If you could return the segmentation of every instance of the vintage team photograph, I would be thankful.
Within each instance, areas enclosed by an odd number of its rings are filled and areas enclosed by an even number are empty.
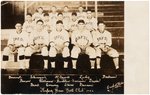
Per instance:
[[[1,1],[1,93],[4,94],[124,94],[124,1]]]

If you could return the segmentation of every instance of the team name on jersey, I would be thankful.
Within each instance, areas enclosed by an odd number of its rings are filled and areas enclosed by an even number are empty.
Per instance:
[[[88,38],[85,36],[79,36],[75,38],[75,40],[76,42],[81,39],[83,39],[87,41],[88,42],[89,42]]]
[[[61,39],[59,40],[64,40],[64,37],[60,35],[58,35],[54,37],[54,40]]]
[[[44,37],[42,36],[41,36],[34,37],[34,40],[39,40],[40,39],[44,40]]]
[[[23,39],[24,38],[16,37],[12,39],[15,41],[23,41]]]
[[[97,41],[106,40],[107,40],[107,37],[99,37],[98,36]]]

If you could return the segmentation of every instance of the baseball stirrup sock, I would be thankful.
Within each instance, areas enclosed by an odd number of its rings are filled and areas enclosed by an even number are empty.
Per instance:
[[[20,55],[19,58],[19,60],[23,60],[25,56],[24,55]]]
[[[8,59],[9,57],[5,55],[3,55],[3,61],[8,61]]]

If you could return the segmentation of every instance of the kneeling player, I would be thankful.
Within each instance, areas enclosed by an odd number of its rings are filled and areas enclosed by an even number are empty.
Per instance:
[[[43,24],[45,23],[41,20],[39,20],[36,22],[36,26],[35,30],[31,33],[29,41],[29,45],[26,49],[25,51],[25,55],[27,67],[28,69],[29,60],[32,54],[34,53],[38,53],[42,55],[44,59],[44,68],[47,69],[48,61],[48,47],[49,41],[48,43],[49,36],[48,38],[48,33],[45,29],[44,31]]]
[[[105,29],[105,25],[103,21],[99,21],[98,24],[98,30],[93,32],[93,36],[94,44],[96,51],[97,57],[96,61],[97,65],[97,69],[100,69],[101,68],[100,65],[101,52],[104,52],[111,57],[112,57],[116,68],[117,70],[119,67],[119,61],[118,59],[119,55],[117,51],[111,47],[112,43],[112,37],[110,32],[106,30]]]
[[[27,33],[22,31],[22,25],[19,23],[18,22],[15,26],[16,29],[14,33],[11,33],[11,34],[8,40],[8,43],[7,47],[4,48],[3,55],[3,60],[2,65],[4,70],[6,68],[5,66],[7,62],[8,62],[10,58],[9,59],[9,55],[14,55],[18,54],[18,57],[19,61],[17,62],[20,62],[20,69],[24,69],[24,67],[22,63],[23,63],[24,59],[24,52],[26,45],[27,47],[27,41],[26,43],[27,39]]]
[[[68,68],[68,57],[70,56],[69,51],[69,47],[68,49],[69,43],[69,35],[67,31],[65,31],[65,29],[63,27],[63,22],[60,20],[59,19],[56,23],[56,29],[50,33],[50,49],[49,54],[51,62],[51,67],[54,68],[55,68],[55,60],[56,54],[57,54],[61,53],[64,59],[64,68]]]
[[[95,59],[96,58],[95,49],[90,46],[91,45],[93,41],[92,40],[92,36],[90,32],[90,31],[85,28],[85,24],[84,20],[79,20],[78,23],[78,29],[75,31],[73,31],[71,39],[72,41],[72,43],[74,46],[71,52],[72,61],[73,69],[76,69],[76,65],[77,59],[80,53],[83,53],[89,55],[90,60],[91,64],[91,69],[94,69]]]

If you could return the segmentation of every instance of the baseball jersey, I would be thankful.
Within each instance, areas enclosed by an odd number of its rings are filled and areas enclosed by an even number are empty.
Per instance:
[[[50,20],[48,21],[44,21],[44,29],[47,31],[51,30],[51,24]]]
[[[96,29],[97,29],[97,19],[93,17],[94,18],[89,19],[87,18],[85,19],[86,27],[86,28],[91,30]]]
[[[57,13],[49,13],[50,21],[51,30],[55,30],[56,28],[57,15]]]
[[[33,14],[32,19],[32,20],[36,22],[36,21],[44,19],[43,18],[43,14],[37,13],[39,12],[37,12]]]
[[[14,33],[10,33],[12,34],[10,35],[8,41],[8,45],[12,44],[15,45],[19,46],[20,45],[27,46],[27,41],[28,37],[27,33],[22,31],[22,32],[18,34],[16,31]]]
[[[76,45],[77,44],[82,46],[86,45],[90,45],[93,41],[92,36],[89,30],[86,29],[82,32],[80,32],[80,30],[73,31],[71,39],[72,40],[72,44]]]
[[[71,30],[75,31],[77,28],[78,20],[74,20],[76,21],[71,20],[70,22],[70,26]]]
[[[61,32],[57,32],[56,30],[51,32],[50,35],[50,44],[52,42],[57,46],[61,47],[65,45],[64,44],[65,42],[69,42],[69,36],[68,32],[63,29]]]
[[[86,12],[77,12],[78,19],[83,19],[84,20],[85,19],[87,15]]]
[[[41,32],[38,32],[35,30],[31,33],[30,38],[29,44],[43,44],[48,46],[49,42],[48,43],[49,39],[48,32],[47,31],[43,29]]]
[[[27,31],[25,32],[30,33],[34,30],[35,24],[34,22],[28,23],[30,22],[25,21],[23,25],[23,31]]]
[[[103,33],[98,32],[100,31],[95,31],[95,33],[93,33],[93,38],[95,47],[96,46],[102,44],[107,44],[105,45],[111,46],[112,44],[112,36],[110,32],[106,30],[105,29]]]

